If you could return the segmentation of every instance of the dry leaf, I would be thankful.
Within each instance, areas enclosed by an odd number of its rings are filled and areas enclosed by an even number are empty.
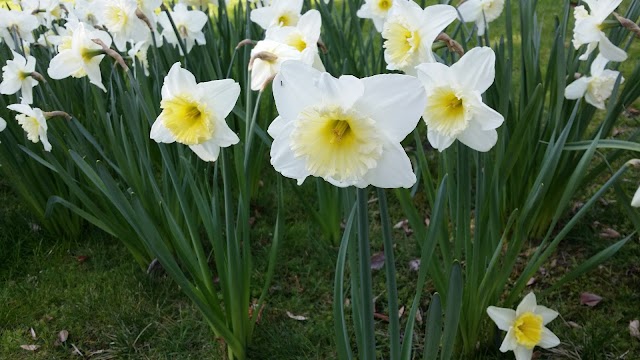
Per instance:
[[[580,329],[583,327],[577,323],[572,321],[568,321],[567,324],[573,328]]]
[[[84,356],[81,351],[77,348],[75,344],[71,344],[71,346],[72,346],[74,350],[73,349],[72,354],[82,356],[80,357],[84,357]]]
[[[405,307],[403,306],[399,309],[398,314],[398,316],[401,317],[403,316],[405,309]]]
[[[307,317],[302,316],[298,315],[295,315],[288,311],[286,311],[287,316],[292,319],[299,321],[303,321],[307,320]]]
[[[621,236],[620,233],[615,230],[611,228],[606,228],[600,233],[600,237],[602,238],[609,239],[615,239],[620,237]]]
[[[629,331],[631,336],[635,338],[640,340],[640,321],[636,319],[637,320],[634,320],[630,321],[629,326]]]
[[[30,332],[31,336],[35,341],[37,338],[35,331],[33,328],[30,328]]]
[[[405,219],[397,223],[392,227],[395,229],[399,229],[403,227],[406,221],[407,223],[408,221],[408,219]]]
[[[526,284],[526,286],[530,286],[536,283],[536,278],[532,277],[531,277]]]
[[[371,256],[371,269],[374,270],[379,270],[384,266],[385,258],[384,252],[378,252]]]
[[[420,259],[414,259],[409,262],[409,269],[412,271],[417,271],[420,269],[420,265],[421,261]]]
[[[583,292],[580,296],[580,304],[582,305],[586,305],[590,307],[593,307],[597,305],[602,299],[602,297],[592,293]]]
[[[67,330],[63,330],[59,332],[58,337],[58,341],[60,341],[62,343],[66,342],[69,334]]]
[[[385,322],[389,322],[389,318],[388,316],[383,314],[377,313],[374,312],[374,318],[385,321]]]
[[[35,345],[21,345],[20,347],[25,350],[30,351],[35,351],[41,346]]]
[[[422,324],[423,319],[422,316],[420,308],[419,310],[418,308],[415,317],[415,319],[418,324]]]
[[[86,256],[82,255],[80,256],[76,256],[77,261],[81,264],[87,261],[89,257],[90,256]]]

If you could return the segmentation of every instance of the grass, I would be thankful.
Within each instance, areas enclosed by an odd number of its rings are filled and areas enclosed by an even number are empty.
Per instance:
[[[0,295],[0,359],[75,359],[75,350],[92,359],[221,359],[224,355],[197,311],[172,282],[162,275],[149,276],[135,264],[121,243],[93,229],[86,229],[80,240],[56,239],[41,230],[18,199],[0,179]],[[333,271],[337,249],[326,244],[298,200],[290,199],[293,206],[287,209],[287,231],[272,286],[249,353],[251,359],[334,359],[332,301]],[[640,242],[636,235],[616,257],[585,276],[540,299],[546,305],[559,311],[563,315],[549,326],[564,342],[557,349],[540,353],[546,359],[640,359],[640,341],[629,336],[628,321],[638,318],[640,263]],[[539,293],[577,264],[616,241],[599,235],[606,228],[612,227],[624,236],[631,233],[632,228],[609,193],[609,204],[600,203],[560,247],[553,259],[538,272],[530,289]],[[409,307],[417,274],[409,269],[409,262],[418,256],[414,238],[405,236],[402,230],[395,230],[400,306]],[[255,224],[255,278],[264,277],[264,257],[269,245],[268,223],[273,219],[264,211]],[[549,39],[555,14],[561,10],[554,0],[540,0],[538,8],[540,19],[545,22],[543,39]],[[593,308],[580,305],[581,292],[593,292],[603,297],[603,301]],[[495,346],[478,348],[477,359],[505,359]],[[376,325],[380,353],[386,346],[386,323],[380,319]],[[374,273],[374,295],[384,295],[384,274],[380,271]],[[269,198],[259,197],[254,205],[256,209],[273,207]],[[66,329],[70,336],[64,344],[56,344],[58,333]],[[503,30],[500,20],[491,26],[492,34],[500,34]],[[381,300],[376,303],[377,312],[385,315],[387,305]],[[373,241],[373,254],[383,248],[380,239]],[[23,350],[20,345],[39,345],[37,352]],[[291,319],[286,312],[307,317],[304,322]],[[418,332],[415,345],[420,348],[422,332]],[[312,191],[312,185],[306,184],[303,191]],[[422,304],[429,303],[426,292]],[[394,223],[403,219],[397,214]]]

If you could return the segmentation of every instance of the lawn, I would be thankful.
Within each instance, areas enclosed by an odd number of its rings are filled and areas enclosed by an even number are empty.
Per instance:
[[[79,239],[55,238],[40,227],[4,179],[0,178],[0,359],[223,359],[225,348],[221,342],[211,341],[212,333],[193,304],[161,269],[149,273],[137,265],[121,242],[87,225]],[[289,192],[285,214],[286,231],[266,305],[262,312],[249,353],[250,359],[336,359],[332,305],[334,270],[338,249],[325,241],[297,197]],[[562,315],[548,327],[562,338],[562,345],[548,351],[538,351],[539,359],[640,359],[640,335],[632,337],[629,322],[640,318],[640,240],[636,234],[627,245],[612,259],[586,275],[544,296],[545,304]],[[530,282],[529,289],[539,294],[576,265],[634,231],[611,190],[580,223]],[[397,227],[394,232],[399,283],[398,296],[401,308],[408,309],[412,300],[417,274],[411,263],[420,256],[414,236]],[[253,227],[254,277],[259,280],[264,276],[266,254],[269,248],[274,215],[264,209],[272,209],[274,200],[265,192],[252,201]],[[540,0],[537,9],[543,24],[543,42],[551,37],[555,16],[562,8],[555,0]],[[385,300],[376,302],[376,335],[381,355],[388,344]],[[377,207],[372,206],[372,253],[382,250]],[[505,359],[497,349],[501,340],[496,333],[494,348],[478,347],[475,359]],[[374,271],[374,296],[385,298],[384,271]],[[619,133],[638,127],[638,117],[624,120]],[[623,186],[628,192],[634,191],[640,177],[637,171]],[[588,305],[580,304],[583,293],[591,293],[603,298]],[[391,203],[393,224],[404,220],[398,204]],[[489,28],[492,34],[502,34],[504,28],[500,20]],[[422,347],[423,331],[418,331],[414,347]],[[266,184],[275,183],[270,171],[261,180]],[[314,192],[312,183],[302,187],[302,195]],[[534,251],[537,244],[533,240],[526,251]],[[259,297],[261,289],[252,289],[252,297]],[[525,265],[522,256],[516,268],[522,269]],[[584,188],[583,198],[595,190]],[[297,185],[292,181],[286,184],[287,189]],[[635,55],[640,54],[640,47],[635,44]],[[431,293],[434,288],[429,286],[424,293]],[[575,199],[576,209],[581,199]]]

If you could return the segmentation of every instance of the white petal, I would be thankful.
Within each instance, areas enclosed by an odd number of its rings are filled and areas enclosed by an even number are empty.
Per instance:
[[[514,353],[516,360],[531,360],[532,358],[533,353],[533,349],[528,349],[524,347],[520,346],[519,346],[514,349]]]
[[[559,314],[559,313],[554,310],[550,309],[547,307],[539,305],[537,305],[535,310],[534,313],[543,317],[543,325],[547,325],[547,324],[555,319]]]
[[[499,329],[507,332],[512,325],[516,317],[515,310],[511,309],[497,307],[493,306],[489,306],[487,309],[487,313],[491,319],[492,319]]]
[[[316,43],[320,36],[321,24],[321,16],[319,11],[312,9],[303,14],[298,21],[298,28],[306,37],[315,41]]]
[[[7,124],[5,120],[4,119],[0,117],[0,132],[4,130],[5,129]]]
[[[456,74],[459,84],[466,88],[475,90],[482,94],[491,86],[495,79],[495,53],[490,47],[475,47],[469,51],[456,63],[451,66],[453,73]]]
[[[582,77],[567,86],[565,90],[565,98],[572,100],[582,98],[585,94],[588,86],[589,80],[587,77]]]
[[[240,85],[231,79],[221,79],[197,84],[197,88],[201,101],[206,101],[207,104],[213,108],[218,118],[223,119],[229,115],[233,109],[238,99],[240,92]]]
[[[488,130],[495,129],[501,126],[504,121],[504,117],[498,112],[482,102],[479,102],[473,107],[474,115],[471,121],[476,122],[482,130]]]
[[[290,120],[286,120],[281,116],[277,116],[268,127],[267,132],[272,138],[277,138],[295,118]]]
[[[309,174],[306,168],[306,164],[302,158],[296,158],[289,145],[292,127],[287,127],[278,137],[274,139],[270,152],[271,158],[271,163],[276,171],[280,172],[285,177],[296,179],[300,185]]]
[[[99,65],[104,55],[99,55],[101,56],[96,56],[91,59],[84,67],[88,77],[91,83],[95,85],[101,89],[105,92],[107,91],[105,87],[102,82],[100,69]]]
[[[223,147],[227,147],[238,143],[239,139],[235,132],[232,131],[224,120],[225,119],[219,119],[216,123],[215,127],[214,136],[210,141],[214,141],[218,146]]]
[[[362,79],[365,89],[363,95],[354,106],[360,113],[367,114],[376,121],[378,127],[385,132],[390,141],[399,143],[411,132],[415,129],[426,106],[426,95],[423,87],[418,79],[407,75],[391,74],[383,74]]]
[[[52,59],[49,65],[48,72],[49,76],[53,79],[63,79],[70,76],[78,71],[82,68],[82,62],[78,60],[78,58],[74,56],[71,50],[67,50],[61,52]]]
[[[421,41],[424,48],[431,52],[431,47],[437,36],[451,23],[458,18],[458,13],[454,6],[438,4],[436,5],[428,6],[423,10],[422,17],[424,26],[420,29]]]
[[[288,121],[294,120],[300,111],[306,107],[320,101],[322,94],[320,90],[316,85],[322,73],[308,65],[298,61],[285,61],[282,65],[279,73],[275,78],[272,88],[274,97],[279,115]]]
[[[167,129],[162,120],[162,115],[160,115],[153,124],[150,133],[150,138],[160,143],[171,143],[175,142],[175,138],[173,134]]]
[[[640,186],[637,191],[635,193],[632,200],[631,205],[631,206],[636,207],[640,207]]]
[[[432,131],[428,130],[427,138],[432,147],[436,149],[441,152],[450,146],[455,141],[455,137],[451,137]]]
[[[265,7],[261,8],[255,9],[250,12],[250,21],[254,22],[260,26],[264,29],[268,28],[274,16],[275,16],[274,11],[271,7]]]
[[[496,129],[483,130],[477,122],[470,121],[469,125],[462,133],[457,136],[458,140],[469,147],[480,152],[488,152],[496,143],[498,138]]]
[[[190,149],[199,157],[204,161],[213,162],[217,160],[220,151],[220,147],[214,141],[210,140],[209,141],[196,145],[189,145]]]
[[[590,68],[591,74],[589,74],[593,77],[597,77],[600,76],[603,72],[609,60],[602,55],[603,54],[598,54],[592,63]]]
[[[8,109],[24,114],[31,117],[36,117],[35,113],[29,105],[23,104],[14,104],[6,106]]]
[[[171,68],[164,80],[164,83],[162,89],[162,99],[169,99],[177,95],[184,93],[189,93],[196,89],[196,80],[192,73],[185,69],[181,68],[180,62],[176,62]]]
[[[542,333],[541,336],[541,341],[536,345],[546,349],[551,348],[557,346],[561,343],[558,337],[546,327],[543,327]]]
[[[482,17],[481,2],[477,0],[468,0],[461,4],[458,8],[459,13],[459,17],[465,22],[474,22],[478,19]]]
[[[436,63],[424,63],[416,66],[417,76],[428,91],[428,89],[451,84],[455,76],[450,68],[443,64],[435,62]]]
[[[599,49],[603,57],[611,61],[620,62],[627,60],[627,55],[625,51],[615,46],[606,36],[604,32],[600,32]]]
[[[588,59],[591,53],[595,50],[598,45],[598,42],[592,42],[587,45],[587,48],[584,54],[579,57],[579,60],[584,61]]]
[[[9,95],[15,94],[18,90],[20,90],[22,85],[18,78],[9,78],[9,76],[6,76],[0,84],[0,94]]]
[[[605,103],[604,100],[599,99],[593,96],[592,92],[588,90],[585,94],[585,101],[590,104],[597,108],[602,110],[606,109]]]
[[[531,292],[525,296],[522,300],[518,306],[516,310],[516,315],[519,316],[527,312],[534,312],[537,306],[535,294]]]
[[[518,347],[517,340],[515,337],[513,328],[509,328],[507,333],[499,349],[502,353],[514,350]]]
[[[383,145],[383,152],[375,168],[369,170],[364,176],[364,182],[380,188],[409,188],[414,185],[416,181],[416,177],[412,169],[411,161],[400,144],[395,142],[390,142]]]
[[[318,89],[322,94],[322,98],[329,103],[339,105],[344,109],[350,109],[359,98],[361,98],[364,93],[364,85],[362,80],[350,75],[344,75],[337,79],[332,76],[328,73],[321,73],[317,83]]]

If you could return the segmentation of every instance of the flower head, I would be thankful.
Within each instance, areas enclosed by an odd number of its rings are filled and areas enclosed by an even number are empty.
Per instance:
[[[100,0],[97,5],[98,11],[98,19],[100,23],[106,27],[113,36],[113,41],[116,47],[120,51],[125,51],[127,42],[131,41],[135,42],[142,41],[148,37],[149,29],[142,20],[137,17],[136,12],[138,5],[135,0]]]
[[[11,32],[16,31],[19,38],[29,43],[33,43],[35,40],[33,32],[39,25],[38,19],[29,12],[25,11],[0,9],[0,36],[7,44],[9,48],[14,49],[19,45],[14,42],[14,38]]]
[[[188,10],[185,4],[179,3],[174,6],[171,16],[177,29],[181,39],[186,43],[186,52],[189,53],[195,44],[203,45],[207,43],[202,30],[209,17],[203,12],[198,10]],[[159,15],[158,21],[159,25],[163,27],[162,35],[169,43],[175,46],[179,46],[179,41],[168,17],[166,13],[164,12]],[[183,55],[181,46],[179,47],[181,56]]]
[[[394,0],[365,0],[365,2],[357,12],[357,17],[368,19],[366,18],[372,19],[375,27],[378,32],[383,32],[383,26],[389,12],[393,5]]]
[[[559,345],[561,340],[545,326],[559,315],[557,312],[544,306],[537,305],[534,293],[529,293],[521,302],[515,310],[491,306],[486,309],[489,316],[496,324],[499,329],[508,332],[500,348],[501,352],[513,351],[517,360],[531,360],[534,346],[538,346],[546,349]]]
[[[8,60],[6,64],[2,69],[2,81],[0,84],[0,93],[7,95],[14,94],[19,90],[21,91],[21,103],[26,104],[31,104],[33,101],[32,88],[36,86],[38,83],[31,75],[35,70],[36,59],[30,55],[26,60],[22,55],[12,51],[13,56],[13,60]]]
[[[456,63],[449,67],[440,63],[428,63],[417,66],[418,76],[425,88],[427,101],[423,116],[428,128],[428,139],[432,146],[440,151],[446,149],[457,139],[466,145],[478,151],[487,152],[497,143],[497,128],[503,123],[504,119],[502,115],[483,103],[481,95],[486,91],[493,82],[495,77],[495,55],[492,49],[487,47],[473,49],[468,52]]]
[[[251,61],[248,68],[251,72],[251,89],[255,91],[263,90],[267,86],[269,82],[279,71],[282,63],[287,60],[300,60],[303,54],[294,47],[272,40],[266,39],[258,42],[251,52]]]
[[[415,66],[422,63],[435,61],[431,48],[436,38],[447,26],[457,18],[457,10],[450,5],[437,5],[429,6],[423,10],[419,5],[412,1],[406,0],[395,0],[394,4],[389,12],[381,35],[385,40],[383,45],[385,49],[384,56],[388,70],[400,70],[411,75],[415,75]]]
[[[310,65],[316,63],[320,65],[315,67],[322,71],[324,70],[318,54],[318,48],[317,44],[320,36],[321,26],[321,16],[318,10],[310,10],[301,16],[296,26],[273,27],[268,29],[266,33],[266,40],[272,40],[290,46],[300,52],[302,61]]]
[[[605,102],[611,95],[617,79],[620,73],[617,71],[605,69],[608,60],[601,55],[603,54],[599,54],[591,65],[591,77],[583,76],[569,85],[565,90],[565,97],[568,99],[577,99],[584,96],[586,101],[590,104],[599,109],[605,109]],[[622,77],[620,83],[624,81]]]
[[[41,109],[37,108],[32,108],[28,105],[24,104],[15,104],[7,106],[8,109],[21,113],[15,116],[17,121],[20,124],[27,134],[27,138],[34,143],[42,142],[45,151],[51,151],[52,147],[47,138],[47,121]]]
[[[225,119],[233,109],[240,93],[240,87],[235,81],[228,79],[197,83],[194,76],[187,70],[181,68],[180,63],[175,63],[165,78],[162,90],[161,113],[152,126],[150,137],[154,140],[161,143],[170,143],[177,142],[187,145],[204,161],[216,161],[221,147],[227,147],[239,142],[239,138],[227,125]]]
[[[417,181],[410,162],[400,143],[417,125],[425,101],[424,92],[418,80],[407,75],[391,74],[379,75],[362,79],[347,75],[337,79],[299,61],[286,61],[274,81],[273,92],[279,115],[268,128],[268,132],[274,139],[271,151],[271,163],[278,172],[287,177],[297,179],[300,185],[308,175],[321,177],[333,184],[342,187],[350,186],[365,187],[369,184],[383,188],[410,187]]]
[[[578,58],[581,60],[587,60],[590,54],[598,47],[602,56],[609,60],[618,62],[626,60],[627,56],[625,51],[615,46],[607,37],[603,30],[603,23],[606,19],[620,4],[623,0],[583,0],[589,7],[589,13],[582,5],[576,6],[574,10],[575,24],[572,43],[577,51],[582,45],[587,44],[587,49],[585,53]]]
[[[505,2],[504,0],[468,0],[461,4],[458,8],[461,20],[465,22],[475,22],[477,27],[477,34],[482,37],[488,24],[498,18],[503,11]]]
[[[272,0],[269,6],[265,6],[252,10],[250,14],[250,19],[264,29],[267,29],[271,27],[294,26],[298,23],[303,4],[303,0]]]

